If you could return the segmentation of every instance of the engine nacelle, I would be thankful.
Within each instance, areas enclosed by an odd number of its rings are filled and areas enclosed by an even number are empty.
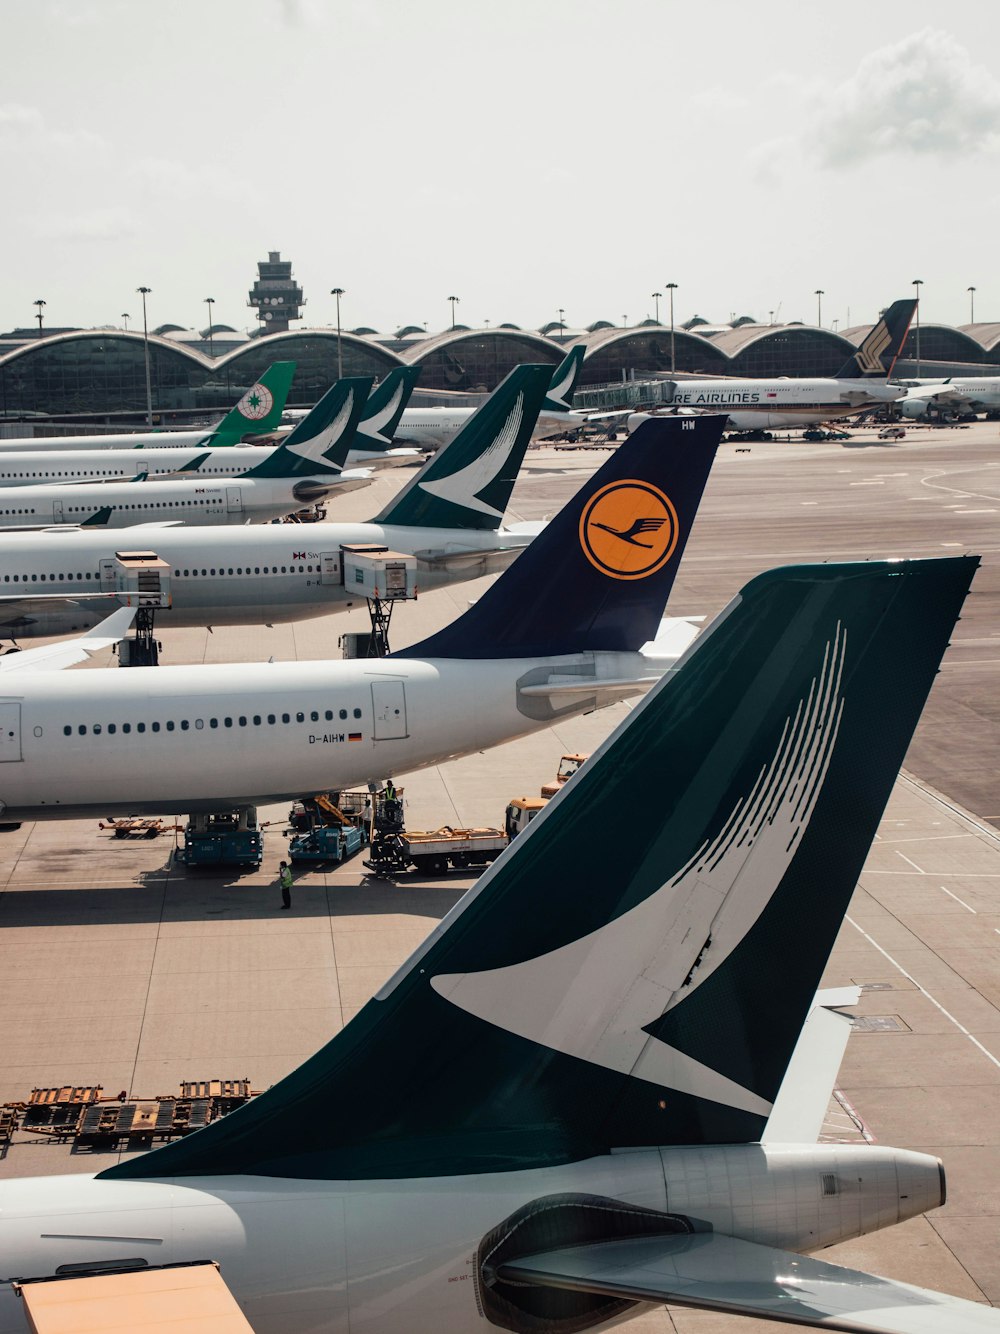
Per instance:
[[[902,416],[912,419],[920,419],[928,416],[930,403],[928,399],[904,399],[898,405]]]

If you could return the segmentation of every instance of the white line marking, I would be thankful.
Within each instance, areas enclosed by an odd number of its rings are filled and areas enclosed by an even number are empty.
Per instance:
[[[902,860],[908,863],[917,872],[922,875],[926,873],[919,866],[904,854],[897,849],[896,850],[896,855],[900,856]]]
[[[996,1067],[1000,1069],[1000,1060],[996,1057],[966,1028],[931,995],[919,982],[848,915],[845,919],[852,926],[905,977],[912,982],[918,991],[927,999],[975,1045]]]
[[[970,913],[977,914],[977,911],[944,886],[940,886],[942,891],[951,897],[962,906],[967,909]]]

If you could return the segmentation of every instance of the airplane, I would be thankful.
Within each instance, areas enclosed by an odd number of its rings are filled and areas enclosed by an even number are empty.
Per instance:
[[[718,379],[677,380],[663,414],[630,413],[625,423],[629,432],[652,415],[713,413],[726,412],[730,431],[794,428],[854,416],[879,405],[901,399],[904,390],[887,382],[905,340],[917,305],[913,298],[893,302],[834,378]]]
[[[230,443],[181,453],[175,445],[160,445],[161,436],[147,435],[144,447],[53,450],[0,450],[0,488],[37,486],[49,483],[77,485],[89,481],[104,483],[110,479],[128,480],[140,476],[196,474],[200,477],[234,477],[248,472],[271,455],[276,447],[290,438],[287,433],[274,444],[241,445]],[[365,403],[354,440],[345,460],[345,466],[390,466],[420,461],[420,451],[393,447],[392,430],[419,374],[419,368],[400,368],[391,372]],[[324,399],[304,416],[296,428],[299,440],[313,433],[311,413],[326,413]]]
[[[572,411],[572,397],[583,363],[586,348],[576,344],[552,372],[548,395],[539,414],[533,438],[545,438],[574,430],[585,424],[588,416]],[[474,412],[474,408],[427,407],[405,409],[396,432],[398,442],[410,443],[428,451],[442,447],[457,433]]]
[[[1000,412],[1000,377],[985,376],[964,378],[951,377],[944,381],[911,383],[904,390],[905,396],[898,405],[901,415],[907,418],[952,421],[972,417],[981,412],[990,417]]]
[[[265,370],[260,379],[244,393],[233,409],[215,427],[194,431],[152,431],[76,436],[5,438],[0,441],[0,453],[9,450],[50,451],[125,449],[140,449],[152,445],[163,448],[186,448],[205,449],[237,444],[248,434],[266,433],[279,425],[296,367],[296,362],[275,362]]]
[[[254,466],[217,484],[192,474],[147,480],[144,474],[124,480],[68,482],[0,488],[0,529],[31,529],[65,523],[91,527],[122,528],[150,521],[178,521],[190,525],[263,523],[315,503],[335,491],[348,491],[372,482],[371,470],[342,468],[372,380],[368,377],[339,380],[288,438],[272,451],[254,452]]]
[[[165,1278],[186,1293],[198,1267],[255,1334],[309,1329],[313,1334],[458,1334],[601,1329],[664,1304],[874,1334],[997,1334],[1000,1310],[819,1260],[807,1254],[926,1213],[945,1203],[945,1169],[936,1155],[879,1144],[818,1144],[806,1118],[782,1108],[804,1025],[833,998],[815,993],[893,785],[979,561],[965,557],[793,566],[756,576],[350,1022],[317,1053],[252,1101],[192,1134],[94,1173],[0,1181],[0,1334],[23,1330],[25,1310],[49,1294],[59,1299],[64,1329],[98,1276],[152,1303]],[[627,808],[641,836],[619,841],[598,836],[608,811]],[[799,1142],[773,1139],[778,1130],[804,1134]]]
[[[65,526],[33,532],[0,533],[0,634],[18,640],[80,631],[94,625],[120,599],[135,600],[140,577],[147,595],[152,580],[166,605],[155,608],[156,625],[273,624],[366,605],[347,577],[346,547],[373,546],[416,556],[419,592],[497,572],[506,567],[545,525],[532,522],[500,527],[551,374],[548,366],[517,367],[445,448],[436,453],[371,522],[290,527],[286,525],[224,526],[148,525],[128,538],[125,549],[121,532]]]
[[[644,692],[697,633],[689,620],[660,621],[721,436],[721,418],[650,423],[598,470],[522,554],[456,622],[403,653],[361,660],[93,669],[78,673],[36,672],[0,710],[0,817],[4,822],[71,817],[123,808],[132,813],[220,811],[347,786],[490,747],[569,717]],[[414,514],[440,497],[450,504],[451,477],[425,483],[423,495],[401,497]],[[630,539],[637,517],[655,523],[638,542]],[[480,504],[490,509],[489,487]],[[17,762],[3,768],[4,753]]]

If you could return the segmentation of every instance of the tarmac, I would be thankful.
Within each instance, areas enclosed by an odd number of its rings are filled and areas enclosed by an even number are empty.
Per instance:
[[[984,560],[829,962],[824,985],[862,984],[863,991],[825,1137],[872,1141],[939,1154],[948,1172],[949,1202],[930,1215],[822,1253],[824,1259],[1000,1305],[1000,480],[1000,426],[983,422],[967,429],[910,429],[902,442],[880,442],[869,429],[844,442],[723,445],[671,599],[671,614],[714,614],[758,571],[789,562],[978,552]],[[335,870],[297,872],[291,913],[282,913],[276,877],[287,807],[265,808],[265,861],[255,875],[189,874],[172,861],[173,834],[148,841],[116,840],[91,821],[38,824],[0,835],[0,1101],[26,1098],[33,1087],[102,1084],[107,1096],[172,1094],[181,1080],[247,1077],[258,1090],[283,1076],[341,1029],[473,881],[466,874],[374,881],[357,859]],[[395,779],[404,789],[408,828],[501,824],[510,797],[536,794],[564,751],[592,751],[628,710],[621,704],[484,753]],[[282,626],[163,632],[165,663],[339,657],[338,635],[367,628],[367,616],[355,612]],[[532,449],[515,491],[509,518],[551,516],[605,456],[600,450]],[[19,1131],[0,1164],[0,1177],[100,1170],[118,1155],[84,1152]],[[394,612],[392,645],[404,648],[455,617],[486,585],[478,580],[429,595]],[[769,1330],[779,1325],[670,1307],[636,1317],[630,1328],[650,1334]],[[330,520],[364,518],[377,511],[408,473],[400,469],[330,504]],[[642,837],[613,816],[597,836]]]

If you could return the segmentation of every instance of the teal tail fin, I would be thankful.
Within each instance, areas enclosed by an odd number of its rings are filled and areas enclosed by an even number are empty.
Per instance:
[[[296,368],[295,361],[272,363],[253,386],[245,392],[238,402],[211,433],[211,446],[218,447],[238,444],[247,434],[264,434],[276,429],[280,422]]]
[[[542,412],[568,412],[572,409],[573,396],[583,364],[585,349],[582,345],[574,345],[553,372],[543,405]]]
[[[757,576],[707,629],[675,670],[663,679],[342,1032],[302,1066],[245,1107],[185,1139],[110,1169],[104,1177],[245,1174],[321,1179],[363,1179],[464,1174],[547,1166],[639,1146],[759,1141],[909,742],[977,566],[974,556],[910,561],[788,567]],[[629,811],[628,837],[609,838],[607,811]]]
[[[295,427],[282,443],[257,465],[246,472],[245,477],[272,478],[324,475],[341,472],[350,449],[372,384],[372,377],[354,377],[338,380],[308,414]]]
[[[370,451],[385,451],[392,448],[394,435],[421,372],[421,366],[406,366],[393,369],[370,394],[358,426],[355,448]]]
[[[525,365],[515,368],[454,437],[429,460],[373,522],[432,528],[498,529],[534,428],[551,374],[551,367]]]

